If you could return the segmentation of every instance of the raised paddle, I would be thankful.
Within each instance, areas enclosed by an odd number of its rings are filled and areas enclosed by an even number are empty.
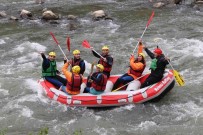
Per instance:
[[[63,51],[60,46],[59,43],[52,32],[50,32],[51,35],[55,42],[58,46],[61,51],[66,59],[67,61],[68,59]]]
[[[134,54],[137,47],[140,41],[141,41],[144,34],[151,22],[154,16],[154,11],[153,11],[146,25],[145,29],[142,34],[138,42],[137,43],[136,47],[134,48],[133,53]]]
[[[91,47],[88,41],[86,40],[85,39],[82,43],[82,46],[86,48],[89,48],[90,50]],[[93,49],[92,50],[96,53],[103,59],[106,59],[102,56],[97,52]]]
[[[66,41],[67,45],[67,48],[70,53],[70,37],[67,37],[67,43]]]
[[[172,65],[168,59],[167,60],[173,71],[173,74],[178,85],[180,86],[184,86],[185,84],[185,82],[182,76],[183,75],[180,75],[178,71],[174,69]],[[161,38],[156,38],[155,37],[154,42],[158,42],[160,39]],[[163,49],[161,50],[163,51]],[[163,52],[163,53],[164,53],[165,52]]]

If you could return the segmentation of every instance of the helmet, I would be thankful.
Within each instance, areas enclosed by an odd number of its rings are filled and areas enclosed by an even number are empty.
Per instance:
[[[143,53],[139,53],[139,55],[140,55],[144,58],[145,58],[145,54]]]
[[[158,48],[157,47],[154,51],[154,53],[158,53],[156,54],[160,55],[162,54],[162,50]]]
[[[73,55],[80,54],[80,51],[78,50],[74,50],[73,53]]]
[[[102,50],[109,50],[108,45],[107,47],[106,45],[102,47]]]
[[[99,68],[102,73],[104,69],[104,66],[100,64],[98,64],[95,66]]]
[[[49,52],[49,56],[55,56],[56,58],[56,53],[54,52]]]
[[[72,72],[78,74],[80,71],[80,67],[77,65],[72,67]]]

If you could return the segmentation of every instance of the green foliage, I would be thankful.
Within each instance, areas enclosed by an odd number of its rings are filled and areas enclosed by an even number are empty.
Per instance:
[[[82,131],[81,130],[77,130],[73,132],[73,135],[82,135]]]
[[[46,128],[41,128],[38,134],[39,135],[48,135],[48,132],[49,128],[45,127]],[[27,134],[30,135],[34,135],[31,133]]]
[[[49,128],[45,127],[46,128],[42,128],[38,134],[39,135],[47,135],[48,133]]]
[[[0,130],[0,135],[5,135],[7,131],[7,129],[4,129]]]

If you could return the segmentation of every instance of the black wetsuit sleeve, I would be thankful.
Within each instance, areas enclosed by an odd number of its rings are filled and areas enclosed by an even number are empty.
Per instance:
[[[96,52],[92,50],[93,55],[98,58],[102,57],[100,56],[96,53]]]
[[[109,56],[110,57],[105,58],[107,59],[107,64],[111,66],[113,65],[113,58]]]
[[[100,83],[102,79],[102,75],[100,74],[99,74],[96,76],[92,75],[91,78],[91,79],[97,83]]]
[[[41,55],[43,59],[42,65],[43,69],[46,69],[50,66],[50,62],[43,53]]]
[[[154,59],[155,57],[153,53],[147,48],[145,48],[146,53],[150,56],[151,59]]]
[[[80,73],[83,74],[84,74],[85,70],[85,64],[84,60],[82,61],[81,61],[79,65],[81,68],[81,69]]]

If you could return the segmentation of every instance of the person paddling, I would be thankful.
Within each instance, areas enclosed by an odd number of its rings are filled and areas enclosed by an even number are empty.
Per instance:
[[[98,64],[100,64],[104,66],[104,68],[103,73],[107,75],[108,79],[110,77],[110,73],[112,69],[113,63],[113,58],[110,54],[109,56],[109,47],[107,46],[103,46],[102,48],[102,52],[101,56],[99,55],[95,52],[93,47],[91,47],[92,52],[95,57],[100,58],[100,61],[99,59]]]
[[[163,77],[164,72],[169,60],[169,59],[165,57],[162,53],[162,51],[157,45],[157,48],[154,49],[153,54],[147,47],[143,46],[143,47],[146,52],[150,57],[152,60],[150,67],[151,72],[150,74],[141,86],[141,88],[143,88],[147,86],[151,85],[160,81]]]
[[[60,77],[62,76],[57,75],[61,73],[57,70],[56,60],[55,62],[56,54],[55,52],[49,52],[49,54],[47,58],[46,57],[43,52],[42,54],[41,52],[41,57],[43,58],[42,67],[42,77],[49,82],[53,84],[56,88],[60,88],[61,86],[66,85],[67,82],[65,78]]]
[[[79,75],[80,71],[80,67],[77,65],[72,67],[72,72],[71,72],[67,70],[69,65],[70,65],[70,62],[72,61],[67,61],[69,62],[66,62],[62,68],[62,72],[63,72],[67,80],[67,84],[65,88],[65,86],[62,86],[61,90],[67,94],[70,95],[75,95],[80,93],[80,92],[81,85],[83,81],[83,77],[80,73]]]
[[[96,95],[101,94],[104,92],[106,85],[107,81],[107,77],[106,74],[103,73],[104,67],[103,65],[99,64],[97,64],[96,67],[96,72],[89,76],[87,80],[88,81],[87,83],[87,87],[85,88],[84,93],[90,93]]]
[[[125,73],[125,74],[118,78],[114,84],[113,90],[117,89],[121,84],[124,85],[136,79],[141,76],[146,66],[145,57],[144,53],[142,53],[142,42],[140,42],[139,45],[138,51],[138,55],[136,59],[135,58],[133,54],[131,55],[130,60],[130,67],[127,73]]]

